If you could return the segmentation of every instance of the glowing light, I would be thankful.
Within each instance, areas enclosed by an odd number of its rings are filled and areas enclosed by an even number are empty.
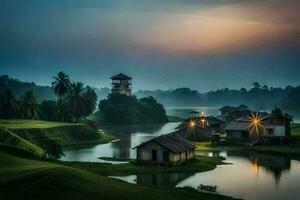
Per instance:
[[[256,114],[253,114],[252,112],[251,117],[249,117],[249,123],[250,121],[249,127],[251,127],[250,135],[256,134],[259,138],[260,137],[259,128],[263,126],[262,123],[262,117],[260,115]]]
[[[191,121],[190,124],[191,127],[195,127],[195,122],[193,121]]]

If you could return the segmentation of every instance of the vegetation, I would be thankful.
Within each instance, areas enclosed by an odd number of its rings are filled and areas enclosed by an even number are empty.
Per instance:
[[[52,83],[53,88],[54,86],[54,91],[57,96],[58,96],[57,107],[57,117],[61,120],[59,121],[64,121],[65,107],[64,102],[64,98],[67,93],[69,90],[71,83],[69,76],[64,73],[65,72],[59,72],[55,78],[55,76],[53,77],[54,81]]]
[[[192,90],[189,88],[181,88],[166,90],[143,91],[139,91],[135,93],[139,98],[147,96],[152,96],[158,100],[165,105],[172,106],[213,106],[236,105],[245,104],[258,110],[263,110],[272,108],[277,104],[285,110],[294,111],[300,111],[300,104],[298,103],[300,100],[300,86],[292,87],[294,86],[286,86],[285,88],[279,87],[270,87],[266,85],[261,85],[255,81],[250,89],[243,88],[239,89],[233,89],[225,88],[207,92],[205,93],[201,93],[196,90]]]
[[[130,96],[117,94],[112,94],[107,97],[109,99],[101,100],[99,104],[99,109],[101,112],[102,117],[100,118],[103,120],[102,123],[109,124],[147,124],[162,123],[167,122],[167,117],[163,105],[159,104],[153,97],[146,97],[139,100],[134,96]]]
[[[18,109],[18,103],[15,97],[12,93],[10,89],[6,89],[1,97],[0,102],[0,117],[3,118],[12,119],[10,118],[15,118],[17,114]]]
[[[111,141],[115,139],[115,138],[110,132],[106,131],[100,131],[96,130],[88,125],[84,123],[75,123],[57,122],[53,122],[37,120],[0,120],[0,127],[4,127],[17,135],[22,138],[36,145],[43,147],[48,141],[53,140],[60,140],[63,147],[71,146],[76,145],[76,146],[80,145],[95,144],[106,143]]]
[[[25,92],[24,96],[22,97],[21,104],[21,109],[22,117],[25,119],[37,119],[38,117],[38,106],[36,98],[32,90]]]
[[[177,116],[167,116],[168,122],[181,122],[185,121],[185,119]]]
[[[82,169],[77,169],[72,167],[64,166],[59,163],[53,163],[38,161],[16,157],[2,152],[0,152],[1,167],[0,172],[1,179],[0,180],[0,199],[20,199],[29,200],[42,199],[46,200],[55,199],[73,200],[98,199],[130,199],[135,200],[142,199],[146,200],[159,199],[172,200],[187,199],[203,199],[220,200],[231,199],[231,198],[220,195],[197,192],[195,190],[182,188],[160,187],[148,187],[140,185],[134,185],[102,176]]]
[[[96,109],[97,95],[95,91],[90,87],[86,87],[80,82],[75,83],[75,82],[72,83],[68,75],[63,72],[59,72],[54,78],[52,85],[54,87],[54,91],[58,99],[56,103],[52,100],[45,100],[39,106],[37,99],[33,90],[29,90],[25,92],[20,101],[18,101],[10,89],[6,89],[1,95],[0,108],[0,118],[7,119],[17,118],[28,119],[39,119],[55,121],[55,120],[59,121],[78,122],[83,119],[90,115]],[[10,79],[5,76],[0,76],[0,86],[5,86]],[[0,91],[2,90],[0,87]]]
[[[136,175],[141,174],[157,174],[177,172],[178,173],[194,173],[206,171],[213,170],[217,165],[224,164],[221,158],[212,158],[208,157],[198,156],[197,159],[188,161],[181,164],[182,165],[178,165],[171,167],[166,166],[144,165],[138,165],[133,162],[122,164],[118,164],[116,165],[108,163],[76,162],[61,162],[65,165],[81,169],[87,170],[91,172],[107,176],[122,176],[136,174]]]
[[[50,159],[56,160],[60,158],[64,155],[61,142],[60,140],[46,140],[43,145],[44,150],[45,149],[46,156],[49,160]]]
[[[11,147],[23,150],[29,152],[31,156],[29,157],[42,157],[44,153],[44,150],[36,145],[20,137],[19,136],[8,129],[6,128],[0,128],[0,144],[2,145],[2,149],[4,148],[9,150],[13,149],[8,147]]]

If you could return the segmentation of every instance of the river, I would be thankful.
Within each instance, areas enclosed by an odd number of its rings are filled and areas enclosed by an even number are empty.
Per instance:
[[[124,177],[114,177],[132,183],[151,185],[164,185],[178,187],[189,186],[197,189],[200,184],[217,186],[217,192],[224,195],[251,200],[259,199],[268,200],[294,200],[298,199],[300,176],[300,163],[297,159],[286,156],[270,155],[261,153],[236,151],[237,152],[203,152],[202,154],[208,156],[221,156],[226,158],[226,162],[231,163],[230,165],[223,165],[219,166],[214,170],[202,173],[189,173],[185,174],[179,173],[171,173],[156,175],[132,175]],[[178,123],[168,123],[163,125],[137,126],[124,126],[110,127],[116,134],[119,139],[108,144],[95,145],[78,149],[69,149],[64,151],[65,155],[61,160],[70,161],[80,161],[103,162],[99,157],[110,157],[126,159],[134,159],[137,153],[132,148],[145,141],[157,136],[171,132],[180,124]],[[185,117],[188,110],[194,110],[204,112],[208,115],[214,115],[218,114],[218,108],[192,108],[167,108],[167,113],[174,115]],[[119,162],[112,162],[115,164],[121,163]]]

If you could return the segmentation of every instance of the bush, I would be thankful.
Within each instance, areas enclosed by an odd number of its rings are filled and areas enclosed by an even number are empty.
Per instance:
[[[44,148],[46,152],[46,157],[49,159],[57,160],[58,159],[63,155],[64,155],[62,150],[62,146],[61,141],[57,140],[52,140],[51,139],[47,140],[44,144],[43,148]]]

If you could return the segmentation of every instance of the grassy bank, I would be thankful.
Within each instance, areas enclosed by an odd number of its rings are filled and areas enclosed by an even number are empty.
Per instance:
[[[170,173],[174,172],[179,173],[194,173],[207,171],[215,169],[217,165],[224,164],[220,158],[214,158],[198,156],[196,160],[192,160],[181,164],[181,165],[170,167],[166,166],[144,165],[138,165],[134,163],[128,163],[115,165],[108,163],[103,163],[81,162],[60,162],[65,165],[76,168],[81,169],[87,170],[91,172],[107,176],[122,176],[135,174],[136,175],[141,174],[145,175],[146,174],[155,174]]]
[[[190,189],[183,189],[167,187],[148,187],[140,185],[133,185],[109,178],[93,173],[93,170],[86,171],[84,168],[76,168],[62,165],[58,163],[52,163],[41,161],[31,160],[17,157],[6,154],[0,151],[0,159],[1,163],[0,174],[0,199],[8,199],[12,200],[17,199],[29,200],[41,199],[46,200],[50,199],[79,200],[110,199],[108,200],[121,199],[130,199],[135,200],[142,199],[146,200],[159,199],[171,200],[188,199],[206,199],[218,200],[232,199],[230,198],[219,195],[200,193]]]
[[[44,142],[51,139],[58,139],[62,141],[62,145],[65,146],[82,145],[100,143],[106,143],[116,138],[110,133],[103,131],[97,131],[85,124],[79,123],[50,122],[49,121],[33,120],[0,120],[0,127],[4,127],[8,129],[13,132],[20,137],[30,142],[39,146],[43,146]]]
[[[4,149],[8,150],[12,149],[10,147],[23,150],[29,152],[29,154],[32,154],[32,157],[42,157],[44,153],[44,150],[36,145],[18,136],[18,135],[6,128],[1,128],[0,126],[0,144],[2,145],[1,148]]]

